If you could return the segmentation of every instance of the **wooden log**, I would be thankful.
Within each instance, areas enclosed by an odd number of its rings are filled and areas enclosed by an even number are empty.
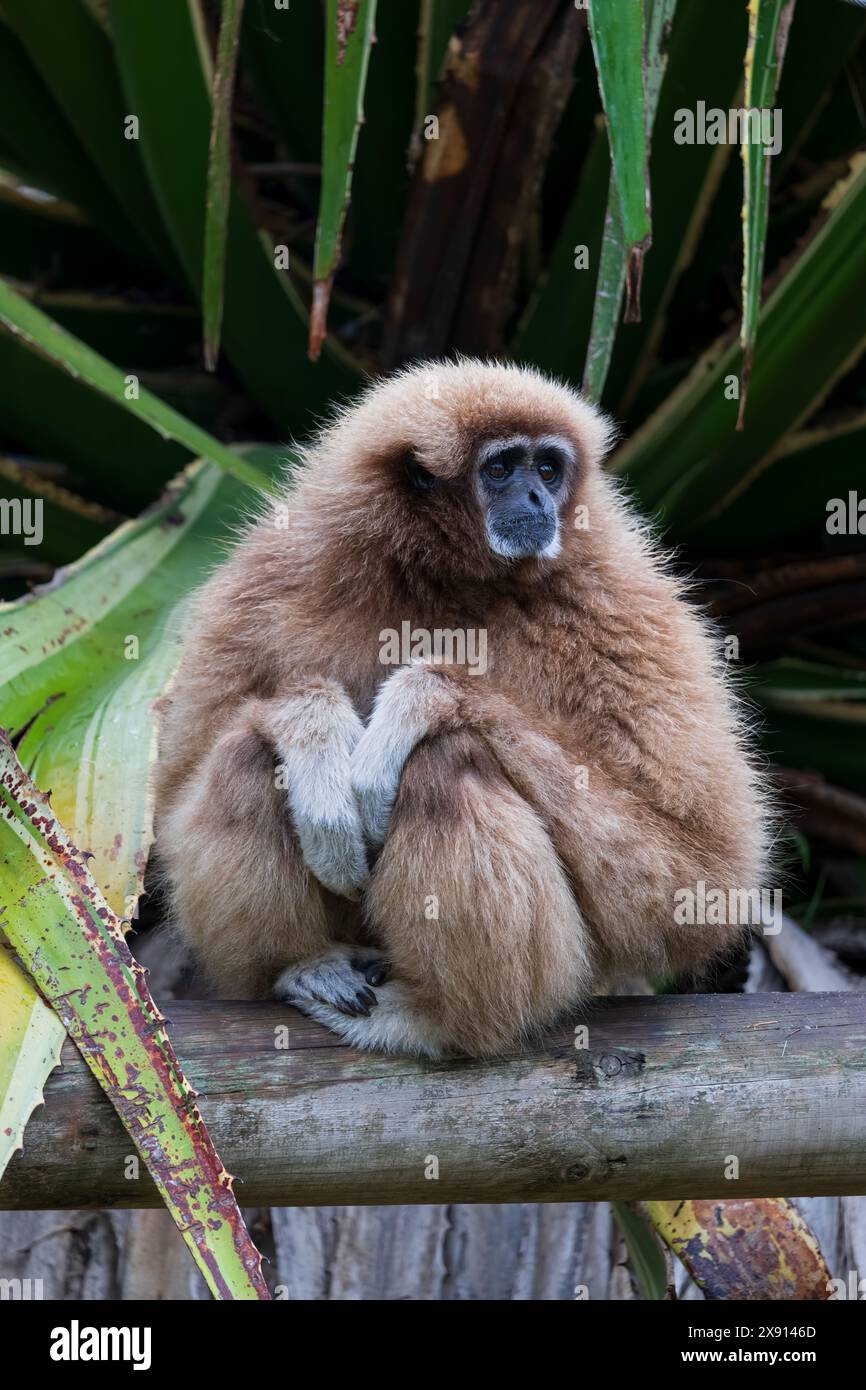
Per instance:
[[[613,998],[593,1001],[574,1031],[559,1032],[543,1046],[493,1061],[427,1062],[357,1053],[322,1028],[276,1004],[172,1002],[173,1040],[223,1161],[244,1185],[237,1188],[243,1205],[402,1204],[855,1194],[866,1192],[866,995],[834,993]],[[24,1153],[15,1155],[0,1186],[0,1208],[17,1209],[155,1206],[160,1199],[144,1169],[136,1177],[131,1141],[71,1043],[46,1088],[46,1103],[27,1125]]]

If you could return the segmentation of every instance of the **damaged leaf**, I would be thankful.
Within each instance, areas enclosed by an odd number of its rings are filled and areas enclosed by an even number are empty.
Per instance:
[[[339,264],[343,229],[351,192],[352,177],[359,132],[363,117],[364,95],[376,14],[376,0],[326,0],[325,98],[324,103],[322,176],[315,252],[314,285],[309,337],[309,356],[316,361],[327,333],[326,323],[332,283]]]
[[[831,1277],[814,1235],[792,1202],[781,1198],[647,1202],[642,1205],[654,1226],[710,1300],[824,1300],[830,1298]]]
[[[169,1040],[163,1019],[150,996],[144,969],[132,958],[119,921],[97,888],[84,854],[73,845],[44,795],[26,775],[6,734],[0,736],[0,926],[116,1109],[216,1299],[269,1299],[259,1255],[250,1239],[232,1191],[232,1179],[221,1164]]]
[[[49,1074],[60,1062],[60,1050],[65,1037],[65,1030],[59,1018],[43,1001],[31,982],[17,964],[9,951],[0,944],[0,1179],[14,1152],[21,1148],[24,1129],[34,1109],[43,1102],[43,1087]]]
[[[745,110],[749,115],[745,118],[741,151],[743,166],[743,258],[741,343],[743,350],[743,367],[737,428],[742,428],[761,304],[761,293],[769,209],[771,161],[769,134],[775,137],[776,116],[772,113],[795,0],[749,0],[749,36],[745,59]],[[773,131],[765,129],[768,116],[772,117]]]
[[[589,23],[600,92],[607,122],[613,170],[622,222],[622,238],[628,253],[626,268],[626,321],[639,321],[642,262],[651,242],[648,148],[644,71],[645,51],[645,19],[643,2],[623,4],[621,0],[590,0]]]

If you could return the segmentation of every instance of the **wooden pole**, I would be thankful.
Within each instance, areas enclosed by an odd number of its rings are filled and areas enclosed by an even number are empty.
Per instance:
[[[320,1027],[277,1004],[173,1002],[172,1038],[224,1164],[239,1180],[237,1190],[243,1205],[303,1205],[699,1198],[866,1193],[866,994],[834,993],[614,998],[594,1001],[574,1030],[559,1031],[545,1045],[493,1061],[429,1062],[356,1053]],[[160,1200],[116,1115],[70,1042],[26,1131],[24,1152],[14,1156],[0,1185],[0,1209],[155,1207]]]

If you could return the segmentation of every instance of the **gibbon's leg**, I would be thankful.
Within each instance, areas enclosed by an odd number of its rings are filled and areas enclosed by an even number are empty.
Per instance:
[[[373,716],[352,757],[352,778],[368,838],[379,844],[384,836],[408,747],[448,729],[468,729],[487,752],[514,793],[533,810],[546,831],[592,937],[596,988],[607,986],[625,971],[659,974],[698,970],[710,956],[735,945],[739,933],[724,923],[685,926],[674,919],[675,893],[702,880],[707,889],[754,889],[759,883],[763,845],[732,788],[745,786],[736,746],[731,744],[729,795],[720,794],[718,767],[701,769],[697,756],[691,778],[681,774],[678,787],[651,749],[638,749],[645,792],[626,766],[623,781],[616,781],[595,761],[583,767],[550,736],[536,729],[508,698],[480,687],[461,668],[421,663],[396,671],[380,690]]]
[[[423,737],[431,721],[444,720],[438,677],[427,678],[422,668],[406,668],[388,681],[358,751],[355,782],[374,841],[383,824],[384,807],[394,805],[387,836],[367,892],[364,910],[396,977],[377,987],[378,1007],[367,1017],[348,1019],[327,1006],[305,1001],[300,1006],[357,1047],[434,1055],[456,1050],[480,1056],[514,1047],[527,1032],[554,1019],[589,990],[592,975],[586,931],[566,877],[539,816],[510,785],[476,733],[456,726],[430,734],[403,765],[413,734]]]
[[[225,997],[253,997],[266,994],[276,975],[287,966],[295,968],[297,996],[326,1000],[336,1007],[364,1011],[375,1002],[362,971],[375,969],[372,952],[335,942],[352,911],[321,889],[322,883],[335,894],[357,898],[368,874],[359,816],[349,782],[349,758],[362,726],[345,693],[334,682],[316,681],[281,699],[247,701],[216,741],[199,769],[160,818],[158,844],[160,860],[172,884],[174,916],[197,953],[211,985]]]

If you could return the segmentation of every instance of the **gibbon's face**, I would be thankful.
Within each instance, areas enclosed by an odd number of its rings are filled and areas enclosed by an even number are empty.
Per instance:
[[[491,440],[480,449],[477,464],[477,490],[484,514],[487,540],[493,552],[505,558],[518,559],[533,556],[555,557],[561,549],[559,534],[559,511],[575,461],[571,445],[564,439],[552,435],[537,438],[517,434],[509,438]]]
[[[481,511],[487,546],[498,557],[514,560],[536,557],[555,558],[560,552],[560,512],[569,492],[576,466],[575,449],[568,440],[558,435],[513,434],[488,440],[480,446],[470,462],[469,479],[461,479],[462,489],[468,487]],[[411,457],[407,463],[410,479],[418,492],[434,496],[443,490],[443,483]]]

